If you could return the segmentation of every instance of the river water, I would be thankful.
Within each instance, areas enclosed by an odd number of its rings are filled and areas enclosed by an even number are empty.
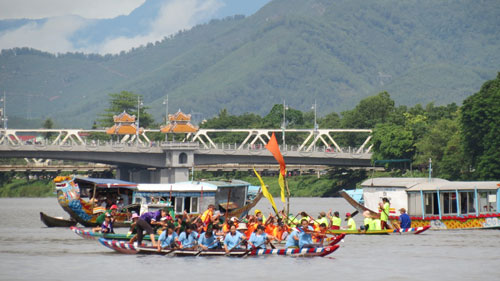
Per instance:
[[[218,280],[365,280],[422,280],[500,280],[500,230],[428,231],[420,235],[349,236],[340,243],[341,248],[326,258],[299,258],[274,256],[237,258],[221,257],[177,257],[120,255],[102,246],[95,241],[84,240],[66,228],[46,228],[39,218],[40,210],[52,216],[68,217],[59,206],[55,198],[23,198],[19,199],[0,199],[0,280],[186,280]],[[305,209],[313,216],[322,210],[335,209],[342,214],[353,210],[342,198],[291,198],[291,208],[294,214]],[[267,214],[272,210],[264,198],[257,207]],[[359,214],[355,219],[359,225],[362,219]]]

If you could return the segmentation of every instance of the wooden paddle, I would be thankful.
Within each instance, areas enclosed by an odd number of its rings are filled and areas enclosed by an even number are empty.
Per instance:
[[[352,213],[351,214],[351,218],[357,215],[359,212],[360,211],[356,210]],[[345,218],[345,222],[346,221],[349,219]]]

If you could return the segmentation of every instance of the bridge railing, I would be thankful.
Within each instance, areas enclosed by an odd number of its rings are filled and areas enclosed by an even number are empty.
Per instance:
[[[258,151],[263,149],[271,137],[272,133],[280,134],[280,140],[283,144],[281,150],[285,151],[339,153],[370,153],[372,147],[370,143],[372,130],[368,129],[288,129],[284,130],[280,129],[201,129],[193,134],[188,134],[182,142],[183,147],[190,144],[199,145],[201,149],[246,150]],[[135,135],[124,135],[115,140],[110,141],[94,140],[89,138],[91,133],[105,133],[105,130],[58,129],[9,129],[1,131],[0,140],[0,145],[20,146],[25,145],[35,145],[39,147],[54,145],[65,147],[77,146],[96,147],[104,146],[123,147],[139,147],[143,149],[166,146],[181,145],[177,142],[151,141],[147,136],[147,132],[158,132],[158,130],[146,130],[137,139]],[[361,134],[367,137],[359,147],[341,147],[334,138],[342,133]],[[233,144],[216,143],[213,139],[214,135],[235,134],[242,135],[240,142]],[[287,138],[301,133],[303,140],[302,144],[294,145],[287,144]],[[41,137],[52,133],[55,137],[49,139]],[[26,136],[30,134],[38,137],[26,140]]]

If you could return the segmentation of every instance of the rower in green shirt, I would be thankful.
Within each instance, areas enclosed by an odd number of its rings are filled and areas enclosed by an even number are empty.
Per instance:
[[[350,213],[346,213],[347,226],[347,230],[354,230],[358,229],[356,228],[356,224],[353,218],[352,218]]]

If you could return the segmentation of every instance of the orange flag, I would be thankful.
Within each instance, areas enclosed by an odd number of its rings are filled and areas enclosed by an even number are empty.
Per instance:
[[[265,148],[269,150],[280,165],[280,171],[279,180],[278,182],[281,189],[281,198],[282,202],[285,202],[285,187],[284,178],[286,174],[286,166],[282,155],[280,152],[279,146],[276,139],[274,132],[273,132],[272,136],[268,143],[267,144]]]
[[[286,166],[282,155],[279,148],[276,137],[274,131],[271,137],[271,138],[265,147],[269,150],[280,165],[280,172],[284,177],[286,173]]]

